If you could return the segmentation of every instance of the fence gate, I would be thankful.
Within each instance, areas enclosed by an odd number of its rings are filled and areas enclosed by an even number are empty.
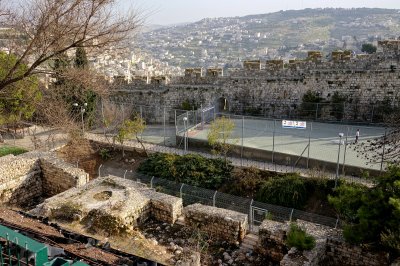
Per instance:
[[[251,206],[250,217],[249,221],[250,231],[254,232],[258,230],[255,229],[267,218],[268,218],[268,210],[261,208],[253,206]]]

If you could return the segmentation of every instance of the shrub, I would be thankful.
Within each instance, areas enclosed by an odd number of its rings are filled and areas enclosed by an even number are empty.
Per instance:
[[[108,236],[115,235],[123,235],[127,233],[129,229],[125,224],[123,220],[108,213],[103,210],[97,209],[92,209],[88,214],[83,220],[82,223],[87,225],[89,232],[96,233],[102,233]]]
[[[235,170],[232,177],[232,181],[224,187],[224,192],[235,195],[239,195],[249,197],[254,197],[260,189],[264,182],[270,178],[274,174],[252,167],[248,168],[240,169]]]
[[[349,223],[344,229],[344,237],[348,242],[357,244],[364,243],[372,243],[382,245],[388,248],[396,254],[400,254],[400,235],[399,231],[400,211],[400,166],[391,166],[385,175],[377,179],[378,184],[374,187],[368,188],[352,185],[343,185],[339,187],[336,195],[329,197],[330,202],[334,205],[339,214]]]
[[[316,244],[315,238],[310,235],[309,235],[296,224],[293,223],[290,225],[290,229],[287,235],[286,244],[290,247],[295,247],[299,250],[301,251],[306,250],[310,250],[314,248]]]
[[[226,164],[223,159],[209,159],[196,154],[191,154],[182,156],[171,154],[156,153],[151,155],[146,161],[141,164],[138,170],[141,173],[148,175],[183,183],[194,186],[197,186],[212,189],[218,189],[224,183],[230,179],[231,174],[233,167],[230,163]]]
[[[99,151],[99,153],[100,157],[104,160],[107,160],[111,158],[112,157],[109,149],[103,148]]]
[[[62,205],[57,208],[52,208],[50,214],[50,218],[66,222],[72,222],[78,220],[79,220],[79,218],[82,214],[82,205],[77,203],[74,203],[69,201],[62,204]]]
[[[307,191],[305,183],[303,179],[296,174],[288,174],[288,175],[277,177],[269,180],[264,183],[258,193],[256,198],[258,201],[295,208],[299,208],[303,207],[306,202],[307,198]]]

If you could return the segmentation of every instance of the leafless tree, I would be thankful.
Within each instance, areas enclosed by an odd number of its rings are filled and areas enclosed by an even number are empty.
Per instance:
[[[49,60],[73,50],[78,47],[82,47],[91,52],[100,52],[109,47],[115,47],[125,42],[142,24],[143,16],[137,12],[130,12],[123,15],[119,14],[115,0],[26,0],[18,4],[6,5],[5,0],[0,0],[0,11],[2,23],[8,26],[12,34],[8,41],[9,52],[17,55],[18,59],[14,66],[0,79],[0,92],[8,86],[34,74],[51,72],[46,65]],[[27,64],[25,71],[16,71],[21,64]]]
[[[392,163],[396,164],[400,163],[400,113],[396,113],[387,119],[387,128],[384,136],[373,139],[366,142],[362,142],[355,147],[358,151],[364,158],[368,159],[370,163],[374,164],[381,163]]]

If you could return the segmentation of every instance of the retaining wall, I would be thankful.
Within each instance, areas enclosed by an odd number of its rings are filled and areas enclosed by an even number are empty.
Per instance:
[[[225,240],[231,243],[236,243],[242,241],[245,236],[248,225],[247,215],[234,211],[198,204],[193,204],[184,208],[184,214],[186,225],[196,228],[213,236],[218,239]]]
[[[29,152],[18,156],[10,155],[0,158],[0,203],[4,203],[23,207],[30,204],[34,198],[51,196],[66,190],[72,187],[80,186],[88,182],[89,177],[87,173],[57,158],[55,154],[50,152]]]

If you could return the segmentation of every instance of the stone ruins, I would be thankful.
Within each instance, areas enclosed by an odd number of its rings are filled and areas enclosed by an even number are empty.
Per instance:
[[[29,212],[36,216],[47,217],[54,221],[81,224],[90,233],[110,235],[124,234],[133,230],[139,225],[152,218],[166,225],[180,224],[190,228],[197,229],[212,236],[214,240],[226,242],[238,246],[247,237],[248,223],[248,215],[234,211],[198,204],[189,205],[184,208],[181,198],[157,192],[144,184],[114,176],[100,177],[89,182],[89,176],[85,171],[67,163],[60,159],[52,152],[30,152],[17,156],[10,155],[0,158],[0,201],[9,205],[29,207],[34,205],[33,198],[47,198]],[[290,226],[289,222],[279,222],[265,219],[259,227],[258,238],[254,245],[254,249],[260,254],[281,265],[361,265],[389,265],[389,257],[387,253],[368,250],[360,246],[353,246],[344,242],[341,230],[299,220],[295,221],[298,225],[317,240],[315,248],[309,251],[299,251],[294,248],[289,248],[286,243],[287,234]],[[195,263],[190,263],[186,265],[201,265],[197,258]]]

